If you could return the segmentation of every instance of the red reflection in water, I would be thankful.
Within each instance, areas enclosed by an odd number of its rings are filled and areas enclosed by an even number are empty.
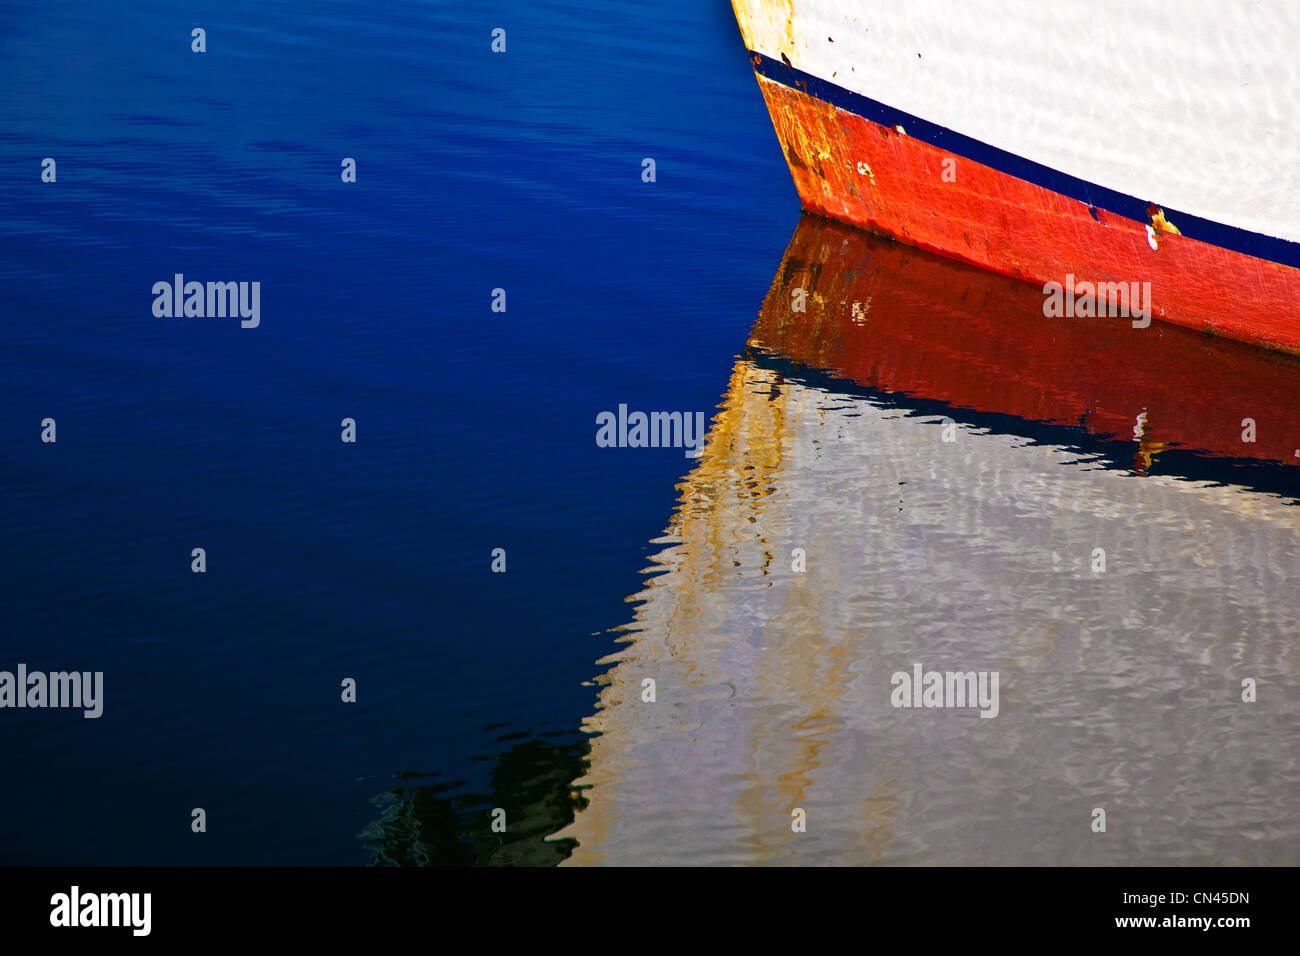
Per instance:
[[[1135,329],[1127,318],[1047,318],[1041,289],[807,215],[799,224],[755,326],[753,344],[781,353],[806,366],[826,370],[872,388],[941,401],[953,406],[1084,428],[1090,434],[1136,441],[1134,470],[1143,475],[1161,449],[1173,446],[1224,456],[1300,464],[1300,359],[1160,323]],[[1248,418],[1254,421],[1254,442],[1244,441]],[[806,294],[806,312],[796,310],[799,288]]]

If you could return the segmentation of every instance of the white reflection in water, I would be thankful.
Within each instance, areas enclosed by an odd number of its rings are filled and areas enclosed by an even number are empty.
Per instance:
[[[1278,496],[1101,467],[1079,451],[959,426],[954,442],[941,441],[941,421],[782,379],[774,372],[742,360],[649,572],[622,648],[602,678],[586,791],[591,803],[562,834],[581,841],[569,863],[984,864],[1294,864],[1300,857],[1296,639],[1300,628],[1295,582],[1300,561],[1299,510]],[[1000,706],[996,719],[980,719],[977,708],[894,708],[890,677],[919,663],[928,670],[1000,673]],[[1258,701],[1241,701],[1246,678],[1258,681]],[[1094,808],[1106,809],[1106,833],[1092,832]],[[642,701],[642,680],[656,680],[656,701]],[[794,809],[806,811],[806,832],[792,832]]]

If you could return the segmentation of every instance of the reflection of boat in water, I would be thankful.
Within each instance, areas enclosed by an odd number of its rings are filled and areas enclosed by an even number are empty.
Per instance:
[[[796,231],[754,331],[754,343],[800,363],[884,392],[896,391],[958,407],[1052,425],[1074,427],[1095,438],[1139,439],[1137,450],[1179,448],[1231,459],[1268,460],[1300,465],[1300,360],[1209,338],[1178,327],[1154,326],[1135,337],[1124,319],[1043,317],[1041,295],[1033,288],[810,217]],[[810,301],[798,312],[799,288]]]
[[[1283,490],[1298,472],[1276,461],[1296,439],[1300,363],[1166,327],[1138,342],[1043,316],[1032,288],[809,218],[794,236],[698,462],[688,476],[618,652],[603,663],[583,811],[556,835],[579,841],[568,863],[1293,863],[1300,852],[1295,580],[1300,561],[1300,510]],[[894,710],[889,675],[914,665],[1001,673],[1000,714],[984,721],[973,711]],[[1240,448],[1241,419],[1257,419],[1259,442]],[[1239,700],[1245,678],[1268,688],[1253,705]],[[1110,832],[1093,834],[1090,812],[1105,807]],[[807,811],[807,832],[791,831],[794,809]],[[803,289],[807,312],[791,307]]]

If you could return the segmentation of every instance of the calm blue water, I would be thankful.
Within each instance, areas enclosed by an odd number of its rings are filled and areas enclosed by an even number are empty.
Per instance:
[[[6,185],[0,232],[0,484],[5,605],[0,668],[103,670],[106,703],[97,722],[64,711],[5,711],[0,726],[0,863],[353,864],[409,857],[416,841],[454,862],[487,858],[468,833],[487,830],[491,808],[537,784],[537,837],[526,844],[545,863],[563,852],[538,840],[565,821],[547,803],[578,775],[579,723],[593,706],[593,661],[608,653],[652,539],[661,531],[687,463],[678,449],[619,455],[594,446],[594,414],[609,408],[712,410],[797,218],[797,200],[727,4],[508,3],[480,11],[449,3],[61,3],[0,10],[0,164]],[[151,285],[178,272],[194,280],[261,282],[261,327],[243,330],[236,319],[155,319]],[[190,833],[192,808],[207,810],[208,834]],[[340,702],[342,678],[358,680],[357,704]],[[356,158],[357,183],[340,182],[341,158]],[[193,547],[207,549],[207,573],[190,573]],[[491,574],[491,550],[507,549],[507,573]],[[43,418],[57,420],[57,444],[39,441]],[[42,158],[57,160],[57,183],[40,182]],[[358,442],[340,442],[342,418],[356,419]],[[190,52],[194,26],[206,29],[207,53]],[[490,52],[495,27],[507,30],[507,53]],[[643,157],[657,160],[657,182],[641,181]],[[492,289],[507,290],[507,312],[491,311]]]
[[[1,10],[0,401],[0,669],[103,671],[104,712],[0,709],[0,864],[535,864],[615,862],[1295,863],[1300,839],[1295,583],[1300,554],[1295,462],[1300,362],[1160,326],[1137,338],[1048,324],[1034,289],[805,219],[727,3],[505,3],[480,12],[441,2],[59,3]],[[891,707],[889,674],[914,662],[1001,672],[1005,689],[999,719],[943,722]],[[597,447],[596,415],[618,409],[701,412],[712,422],[707,454]],[[186,280],[260,282],[260,327],[244,329],[237,318],[155,317],[153,285]],[[1078,374],[1063,386],[1053,341],[1076,343]],[[1258,415],[1265,455],[1238,442],[1237,419]],[[1088,814],[1100,803],[1114,814],[1111,835],[1095,841]],[[810,830],[791,842],[790,807],[809,808]],[[647,673],[662,682],[656,709],[640,706]],[[1259,702],[1241,701],[1242,679],[1260,681]],[[794,290],[810,292],[811,313],[792,312]],[[806,575],[787,564],[793,546],[807,551]],[[206,29],[206,53],[191,52],[192,28]],[[356,159],[357,182],[340,181],[343,158]],[[491,830],[493,808],[506,809],[508,832]],[[191,572],[193,548],[206,549],[206,573]]]

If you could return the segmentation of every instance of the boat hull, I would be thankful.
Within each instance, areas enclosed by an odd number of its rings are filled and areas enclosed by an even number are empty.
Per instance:
[[[1300,313],[1293,306],[1300,292],[1300,246],[1279,234],[1286,230],[1267,220],[1277,235],[1257,232],[1226,220],[1222,196],[1192,193],[1172,173],[1165,190],[1214,211],[1220,220],[1158,203],[1160,196],[1130,195],[1106,182],[1092,182],[1066,170],[1100,171],[1104,168],[1053,153],[1064,170],[904,111],[845,86],[837,68],[827,78],[802,69],[795,56],[825,72],[831,62],[807,54],[813,38],[798,35],[801,19],[794,15],[785,23],[786,40],[768,23],[755,23],[757,9],[777,6],[762,0],[735,0],[746,40],[762,47],[751,52],[759,84],[801,200],[806,210],[897,238],[912,245],[1045,287],[1074,282],[1144,288],[1150,317],[1261,346],[1300,354]],[[808,7],[835,6],[838,0],[802,0]],[[1124,303],[1106,301],[1109,313],[1123,312]],[[1110,183],[1136,182],[1116,170]],[[1265,221],[1244,215],[1236,221],[1255,225]],[[1132,334],[1142,334],[1145,323],[1137,316]],[[967,129],[991,128],[972,120]],[[1133,148],[1120,139],[1115,151]],[[1223,169],[1220,178],[1232,178],[1234,170]]]

